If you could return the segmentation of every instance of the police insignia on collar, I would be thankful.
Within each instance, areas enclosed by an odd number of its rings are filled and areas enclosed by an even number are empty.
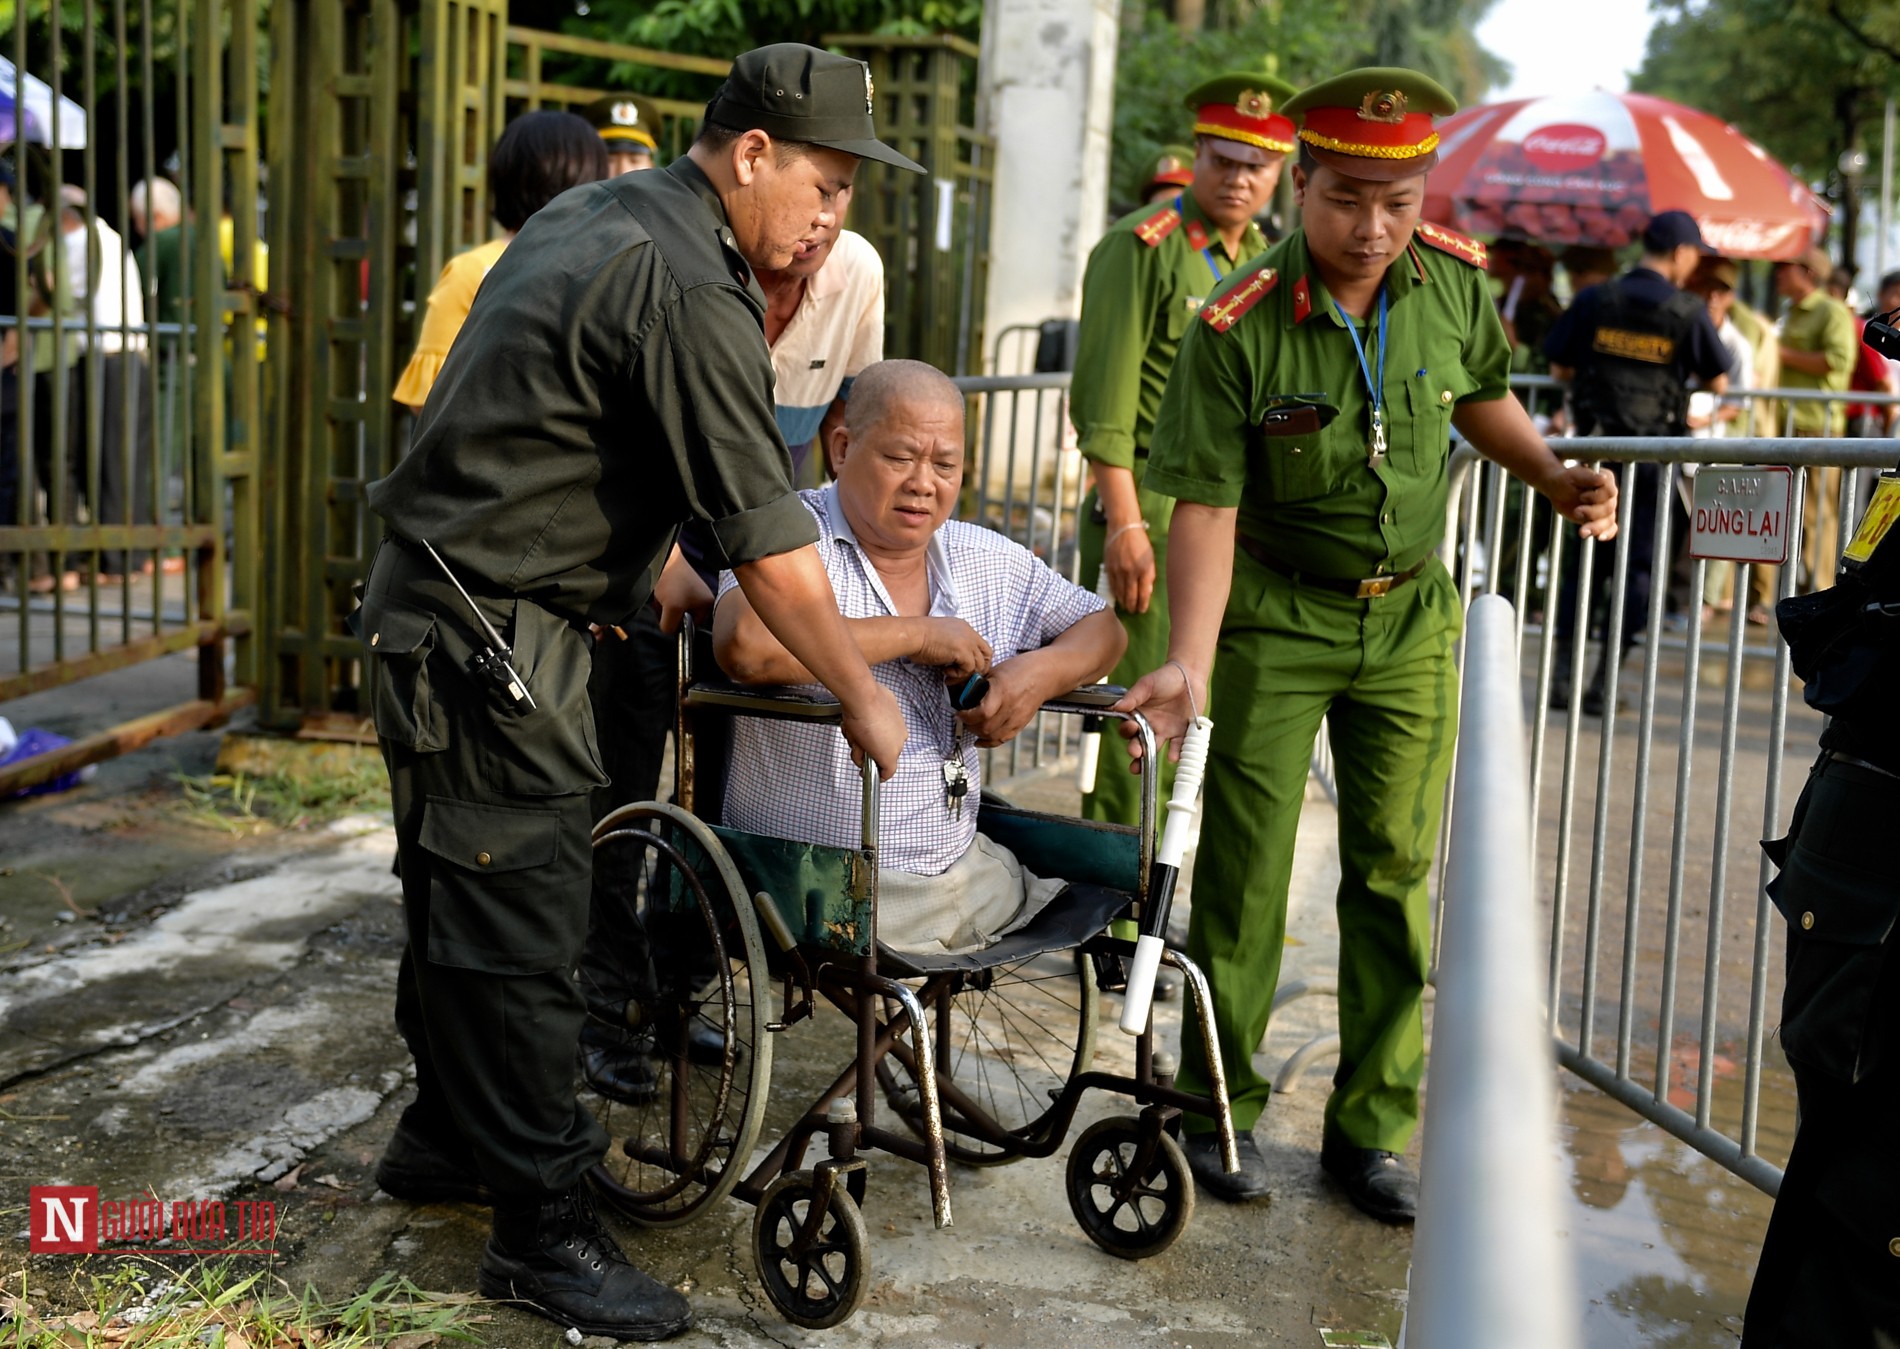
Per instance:
[[[1484,268],[1487,264],[1487,250],[1485,245],[1478,241],[1430,222],[1421,221],[1416,228],[1416,237],[1430,246],[1455,257],[1475,267]]]
[[[1157,247],[1181,222],[1182,216],[1170,205],[1163,208],[1137,226],[1134,233],[1148,247]]]
[[[1245,282],[1231,291],[1217,303],[1206,304],[1199,310],[1199,317],[1218,332],[1225,333],[1251,308],[1275,288],[1278,279],[1276,271],[1269,267],[1262,267]]]
[[[1388,124],[1401,124],[1405,119],[1409,100],[1401,90],[1374,90],[1366,93],[1358,110],[1358,117],[1367,121]]]

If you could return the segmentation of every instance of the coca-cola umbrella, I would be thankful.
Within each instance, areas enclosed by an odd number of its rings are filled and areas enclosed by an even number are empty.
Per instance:
[[[1708,114],[1651,95],[1600,92],[1505,102],[1470,108],[1441,124],[1440,161],[1428,179],[1424,215],[1472,234],[1522,238],[1553,245],[1587,244],[1619,248],[1635,239],[1653,213],[1678,208],[1695,216],[1709,245],[1729,257],[1783,259],[1801,256],[1825,226],[1825,214],[1809,189],[1736,128]]]

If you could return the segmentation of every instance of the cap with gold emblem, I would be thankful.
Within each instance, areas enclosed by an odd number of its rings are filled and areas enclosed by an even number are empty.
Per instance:
[[[609,152],[637,153],[643,148],[649,152],[657,152],[661,121],[658,109],[645,98],[623,94],[604,97],[584,106],[579,112],[599,133]]]
[[[1164,187],[1182,188],[1192,185],[1194,152],[1190,149],[1180,146],[1165,146],[1156,158],[1144,194],[1152,193]]]
[[[1347,176],[1366,180],[1389,181],[1426,172],[1437,164],[1439,139],[1433,119],[1457,112],[1458,101],[1440,85],[1423,74],[1402,68],[1368,67],[1353,70],[1307,87],[1286,103],[1283,111],[1300,119],[1299,137],[1317,161]]]
[[[1184,102],[1195,114],[1193,134],[1222,139],[1260,152],[1255,162],[1265,162],[1268,156],[1289,153],[1294,147],[1294,124],[1284,111],[1284,105],[1295,93],[1294,85],[1262,71],[1236,71],[1215,77],[1191,89]]]
[[[736,58],[726,79],[707,106],[706,121],[735,131],[760,130],[775,138],[830,148],[918,173],[926,172],[922,165],[877,140],[873,124],[874,86],[870,68],[865,62],[801,44],[782,42],[747,52]]]

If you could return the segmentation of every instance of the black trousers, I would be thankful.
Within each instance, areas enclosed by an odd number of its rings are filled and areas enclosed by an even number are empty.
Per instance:
[[[516,712],[497,688],[466,671],[468,656],[483,647],[463,603],[426,556],[390,542],[377,553],[358,620],[372,670],[372,711],[390,775],[408,938],[398,979],[396,1021],[417,1065],[418,1098],[406,1121],[445,1138],[458,1131],[473,1149],[482,1176],[503,1202],[535,1202],[576,1182],[606,1151],[605,1131],[575,1100],[575,1049],[585,1010],[575,971],[587,932],[591,881],[591,792],[604,784],[587,691],[592,662],[588,636],[552,613],[513,596],[477,595],[477,602],[513,648],[515,666],[539,705],[533,713]]]
[[[1634,639],[1647,625],[1652,592],[1657,583],[1667,584],[1671,557],[1663,557],[1660,575],[1655,572],[1652,562],[1656,538],[1655,516],[1657,495],[1667,481],[1666,466],[1645,463],[1633,465],[1607,464],[1621,490],[1632,495],[1625,605],[1618,654],[1626,654]],[[1586,614],[1586,636],[1599,614],[1607,625],[1614,578],[1616,540],[1582,545],[1594,549],[1592,583]],[[1574,559],[1567,559],[1557,618],[1558,639],[1566,644],[1574,638],[1581,553],[1579,548]],[[1672,548],[1681,548],[1686,537],[1688,518],[1676,493],[1670,492]]]
[[[1789,921],[1787,976],[1780,1035],[1796,1081],[1800,1121],[1747,1306],[1742,1341],[1745,1349],[1883,1349],[1900,1346],[1900,1108],[1900,938],[1893,930],[1900,911],[1900,882],[1887,853],[1887,839],[1900,812],[1900,781],[1855,765],[1823,760],[1800,797],[1789,838],[1767,847],[1784,868],[1770,887],[1776,905]]]
[[[88,501],[91,521],[102,525],[153,524],[152,458],[154,421],[147,400],[147,360],[143,352],[101,353],[98,400],[88,400],[84,363],[79,366],[75,379],[78,415],[74,421],[72,454],[77,496]],[[140,552],[129,557],[125,550],[107,550],[101,553],[100,571],[123,574],[147,555]],[[97,491],[95,495],[89,457],[90,427],[98,425]]]

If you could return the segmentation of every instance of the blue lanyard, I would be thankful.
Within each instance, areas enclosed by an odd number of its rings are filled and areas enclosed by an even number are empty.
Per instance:
[[[1368,449],[1368,467],[1375,467],[1385,456],[1387,445],[1383,414],[1383,391],[1387,352],[1388,302],[1387,293],[1382,284],[1379,294],[1378,324],[1379,374],[1375,384],[1363,345],[1353,323],[1335,299],[1333,305],[1353,344],[1371,404],[1371,440]]]
[[[1211,245],[1203,247],[1200,251],[1216,281],[1222,280],[1224,275],[1219,269],[1212,254]],[[1178,193],[1172,205],[1177,214],[1181,214],[1182,196]]]

